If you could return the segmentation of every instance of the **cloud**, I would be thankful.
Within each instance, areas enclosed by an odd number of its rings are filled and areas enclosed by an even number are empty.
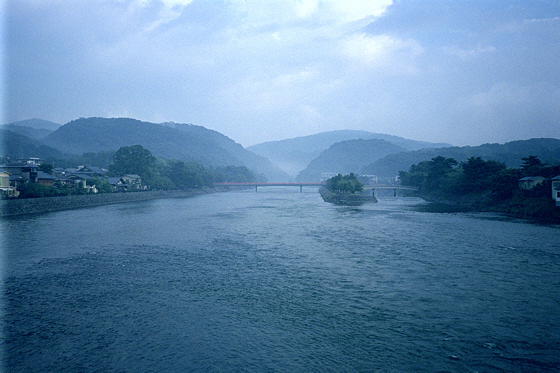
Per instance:
[[[132,9],[136,9],[155,8],[159,10],[156,12],[157,16],[155,20],[145,27],[144,31],[151,32],[163,25],[175,20],[180,17],[184,9],[191,4],[194,0],[133,0],[130,4]]]
[[[461,59],[465,60],[478,57],[483,55],[496,52],[496,48],[493,46],[484,46],[478,45],[477,47],[469,49],[464,49],[457,46],[448,47],[444,47],[443,50],[448,54],[456,56]]]
[[[345,24],[364,19],[369,19],[382,16],[393,2],[392,0],[357,0],[349,1],[327,0],[297,0],[275,1],[249,0],[229,0],[228,4],[233,10],[245,15],[244,21],[251,25],[258,27],[265,25],[291,25],[303,20],[312,22],[307,24],[308,27],[314,27],[321,24],[330,23]]]
[[[412,62],[414,58],[423,52],[423,48],[419,43],[412,39],[404,40],[386,35],[378,35],[356,34],[344,41],[342,47],[342,52],[344,56],[364,66],[370,67],[374,67],[387,72],[408,74],[417,72],[417,69]]]
[[[555,137],[560,138],[560,94],[560,88],[549,83],[536,83],[525,85],[504,82],[493,85],[490,89],[477,93],[458,101],[456,115],[459,122],[475,136],[500,141],[536,137]]]

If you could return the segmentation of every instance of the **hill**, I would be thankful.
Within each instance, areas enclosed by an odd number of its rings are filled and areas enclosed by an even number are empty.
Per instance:
[[[399,146],[406,150],[411,150],[449,146],[449,144],[444,144],[430,143],[410,140],[395,136],[356,130],[340,130],[334,131],[324,132],[312,135],[277,141],[267,142],[248,147],[247,149],[257,154],[267,158],[280,168],[292,176],[294,176],[307,167],[312,160],[316,158],[325,150],[335,143],[349,140],[360,139],[382,139]]]
[[[437,156],[443,156],[449,158],[453,158],[460,162],[465,161],[470,157],[480,157],[486,160],[491,160],[504,162],[507,166],[516,168],[521,166],[522,158],[531,155],[538,156],[543,162],[551,165],[560,164],[560,140],[549,138],[534,139],[513,141],[503,144],[485,144],[478,146],[450,147],[434,149],[426,149],[390,154],[371,163],[362,170],[366,173],[373,174],[382,177],[393,177],[397,175],[400,170],[407,171],[411,165],[424,161],[428,161]]]
[[[20,121],[9,123],[8,125],[14,126],[27,127],[35,129],[44,129],[50,131],[54,131],[62,125],[57,123],[41,119],[35,118],[31,119]]]
[[[8,130],[33,139],[39,139],[43,138],[53,131],[57,129],[60,125],[52,122],[40,119],[32,119],[28,120],[20,121],[2,125],[0,128],[3,129]]]
[[[115,150],[121,147],[138,144],[148,149],[155,155],[163,158],[194,161],[206,166],[245,166],[259,174],[263,174],[270,180],[285,180],[289,177],[279,169],[270,163],[267,159],[250,152],[221,133],[198,126],[187,124],[166,123],[160,124],[145,122],[128,118],[80,118],[64,125],[44,138],[43,143],[66,153],[75,154]]]
[[[401,147],[382,139],[371,139],[367,140],[361,139],[338,142],[332,145],[309,163],[309,166],[300,172],[297,177],[297,181],[307,181],[311,182],[320,180],[324,176],[324,173],[336,174],[340,173],[345,174],[352,172],[357,173],[361,172],[363,167],[375,160],[392,153],[401,152],[405,149]]]
[[[43,159],[64,158],[64,154],[58,150],[43,144],[39,141],[9,130],[0,129],[1,146],[0,151],[0,156],[5,157],[9,157],[14,160],[17,159],[33,157],[38,157]]]

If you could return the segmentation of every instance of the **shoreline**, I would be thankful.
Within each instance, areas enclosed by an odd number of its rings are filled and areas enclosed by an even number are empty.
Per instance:
[[[431,213],[466,213],[471,212],[486,213],[496,213],[511,218],[524,220],[539,224],[556,225],[560,224],[560,216],[559,212],[555,210],[553,215],[542,215],[529,210],[529,206],[525,205],[510,205],[506,204],[494,205],[488,205],[481,202],[484,199],[480,196],[471,196],[468,198],[459,198],[452,200],[424,195],[418,195],[428,204],[416,207],[417,211]]]
[[[84,208],[113,204],[170,198],[186,198],[223,191],[221,189],[211,188],[206,188],[202,189],[165,191],[150,191],[96,194],[76,195],[50,197],[1,200],[1,205],[0,216],[4,218],[18,216]]]

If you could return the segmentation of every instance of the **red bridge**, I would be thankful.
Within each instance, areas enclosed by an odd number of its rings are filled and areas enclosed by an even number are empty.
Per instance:
[[[300,186],[300,191],[301,193],[304,186],[322,186],[326,184],[322,183],[300,183],[278,182],[264,182],[260,183],[256,182],[226,182],[222,183],[214,183],[214,186],[232,186],[255,187],[255,191],[257,191],[259,186]]]

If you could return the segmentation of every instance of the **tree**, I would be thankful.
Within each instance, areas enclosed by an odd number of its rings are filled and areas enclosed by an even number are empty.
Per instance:
[[[545,164],[543,164],[537,156],[531,156],[533,155],[526,157],[522,158],[523,163],[522,164],[522,170],[525,176],[539,176],[539,175],[543,170],[545,168]]]
[[[94,178],[87,180],[87,185],[96,187],[99,193],[109,193],[113,191],[113,189],[108,180],[104,178]]]
[[[363,190],[363,185],[352,172],[348,175],[345,175],[339,174],[331,178],[326,181],[326,188],[333,192],[347,194],[352,194]]]
[[[52,174],[54,167],[52,164],[44,163],[40,165],[39,166],[39,170],[48,174]]]
[[[478,157],[471,157],[465,162],[461,163],[461,167],[463,171],[463,177],[461,181],[462,187],[465,191],[477,192],[491,189],[500,172],[506,169],[506,165],[502,162],[492,161],[485,161]]]
[[[194,162],[190,162],[186,163],[182,161],[169,161],[166,166],[163,167],[161,172],[163,176],[167,178],[179,189],[186,189],[199,188],[212,185],[213,179],[209,171],[202,166]]]
[[[455,166],[459,163],[455,159],[438,156],[429,161],[424,161],[411,166],[408,172],[403,171],[399,172],[402,184],[412,186],[418,187],[421,191],[430,193],[439,192],[449,192],[452,186],[448,179],[452,178],[453,180],[457,179],[456,170]]]
[[[113,161],[109,166],[109,173],[115,176],[121,176],[127,174],[136,174],[144,178],[149,178],[155,173],[156,159],[149,150],[144,148],[140,145],[129,146],[122,147],[113,155]]]

